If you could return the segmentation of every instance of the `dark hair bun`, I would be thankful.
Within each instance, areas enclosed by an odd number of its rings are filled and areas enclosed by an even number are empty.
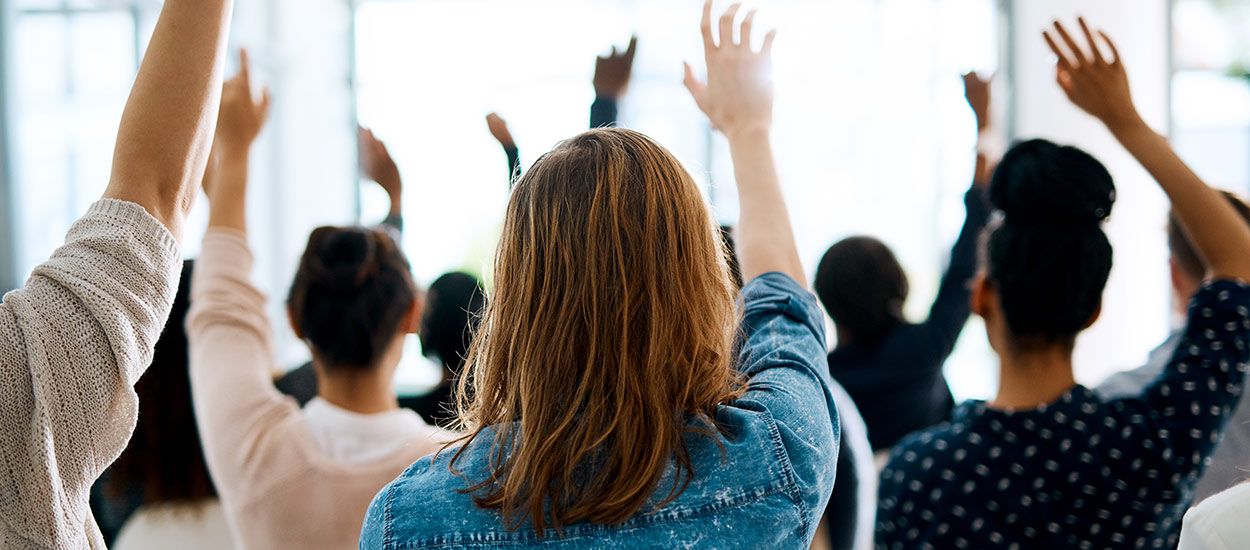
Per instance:
[[[1113,178],[1097,159],[1073,146],[1061,146],[1046,140],[1035,139],[1017,144],[1006,153],[997,169],[989,190],[989,197],[994,206],[1005,214],[1008,223],[1041,224],[1099,223],[1109,218],[1116,196]]]

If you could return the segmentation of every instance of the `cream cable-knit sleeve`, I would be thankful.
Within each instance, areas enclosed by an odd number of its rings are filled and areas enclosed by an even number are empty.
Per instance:
[[[172,234],[137,204],[107,199],[97,202],[68,231],[64,245],[33,271],[25,286],[6,295],[0,307],[0,522],[0,548],[104,548],[88,504],[90,487],[99,475],[124,449],[136,424],[137,398],[132,386],[151,362],[153,349],[168,316],[178,282],[179,248]]]

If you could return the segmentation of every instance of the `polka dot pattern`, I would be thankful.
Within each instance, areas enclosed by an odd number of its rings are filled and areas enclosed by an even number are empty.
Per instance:
[[[1165,371],[1139,395],[1110,401],[1079,385],[1054,402],[1026,411],[992,410],[983,402],[968,402],[957,409],[951,422],[905,438],[895,449],[881,479],[877,529],[877,548],[1175,548],[1182,517],[1191,502],[1193,489],[1241,393],[1250,358],[1246,344],[1250,337],[1250,286],[1222,280],[1205,286],[1192,301],[1184,338]]]

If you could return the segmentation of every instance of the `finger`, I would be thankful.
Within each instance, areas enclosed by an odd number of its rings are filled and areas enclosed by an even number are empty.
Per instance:
[[[613,45],[608,56],[607,55],[608,59],[612,59],[618,57],[618,51],[617,46]]]
[[[239,53],[239,64],[238,78],[244,83],[250,85],[250,56],[246,48],[240,48]]]
[[[771,55],[772,46],[778,30],[774,29],[765,34],[760,53],[765,56]]]
[[[740,28],[740,36],[739,40],[740,46],[747,49],[751,49],[751,43],[752,31],[755,17],[757,13],[757,9],[751,9],[744,18]]]
[[[704,43],[705,54],[709,54],[716,48],[713,38],[711,20],[712,14],[713,0],[705,0],[701,24],[701,31]]]
[[[1093,60],[1099,64],[1108,64],[1107,60],[1103,55],[1095,40],[1090,28],[1083,17],[1078,17],[1078,23],[1089,46]]]
[[[1070,50],[1073,60],[1082,66],[1090,63],[1084,51],[1071,36],[1066,29],[1060,22],[1056,21],[1054,26],[1063,41]]]
[[[730,6],[720,18],[720,26],[719,43],[722,47],[735,45],[733,38],[733,27],[736,16],[742,5],[735,3]]]
[[[701,107],[706,88],[705,84],[698,79],[695,75],[693,69],[689,63],[683,62],[684,70],[684,74],[683,83],[694,99]]]
[[[1114,65],[1119,65],[1121,62],[1120,54],[1114,42],[1103,30],[1099,30],[1098,33],[1109,48],[1111,55],[1115,58],[1109,62]]]
[[[1072,64],[1063,50],[1058,45],[1053,38],[1048,32],[1044,31],[1043,36],[1050,49],[1056,55],[1058,66],[1064,69],[1072,69]]]
[[[262,89],[260,105],[259,104],[260,110],[261,120],[267,120],[271,105],[271,94],[269,89],[267,86]]]
[[[636,35],[632,35],[630,40],[625,53],[625,57],[632,62],[636,54],[637,45],[638,39]]]

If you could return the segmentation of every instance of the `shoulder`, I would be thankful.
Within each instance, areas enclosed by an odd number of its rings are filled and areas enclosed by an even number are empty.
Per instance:
[[[1240,548],[1250,545],[1250,522],[1245,521],[1250,514],[1250,484],[1243,484],[1211,497],[1192,509],[1185,515],[1180,544],[1181,549],[1200,548]]]

